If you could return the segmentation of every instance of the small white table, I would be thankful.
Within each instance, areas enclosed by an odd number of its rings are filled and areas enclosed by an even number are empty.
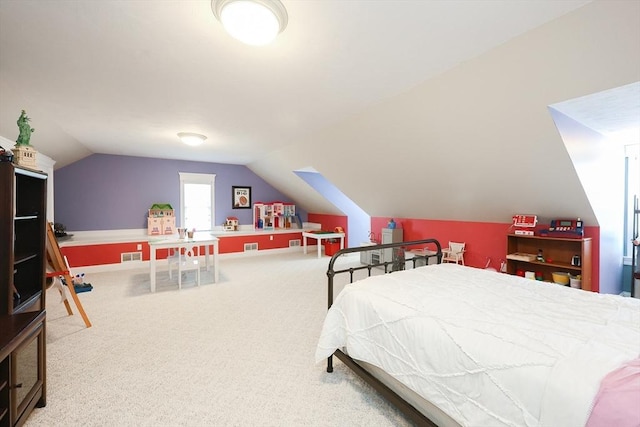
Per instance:
[[[407,261],[411,259],[415,256],[428,256],[435,255],[438,253],[432,250],[426,249],[413,249],[405,252],[405,258]],[[424,260],[422,259],[416,261],[416,267],[427,265],[427,260],[430,265],[437,263],[437,257],[431,257]]]
[[[320,233],[306,232],[302,232],[304,253],[307,254],[307,238],[317,239],[317,255],[319,259],[321,256],[321,243],[323,239],[340,239],[340,249],[344,249],[344,239],[345,233]]]
[[[210,256],[209,247],[213,245],[213,251],[212,255],[213,259],[213,282],[216,283],[219,279],[218,256],[218,245],[219,239],[208,232],[198,233],[196,232],[193,238],[189,238],[179,239],[176,235],[166,236],[160,236],[149,240],[150,254],[150,288],[151,292],[155,292],[156,288],[156,251],[159,249],[175,249],[179,251],[183,248],[197,243],[199,247],[205,246],[205,259],[206,269],[210,271],[210,263],[209,258]],[[200,254],[200,248],[197,253]]]

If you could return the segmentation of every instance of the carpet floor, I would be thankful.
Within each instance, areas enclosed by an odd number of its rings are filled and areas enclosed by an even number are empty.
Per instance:
[[[193,276],[184,277],[182,290],[178,290],[176,274],[170,282],[166,269],[158,272],[157,293],[149,293],[148,268],[91,274],[86,279],[95,289],[78,295],[93,326],[87,329],[72,302],[75,315],[68,316],[57,292],[52,288],[47,293],[47,407],[34,409],[25,426],[397,426],[411,425],[399,412],[337,360],[333,374],[326,373],[324,363],[316,364],[314,358],[315,348],[326,312],[326,271],[329,259],[295,252],[245,258],[221,258],[220,263],[220,281],[212,285],[210,273],[203,272],[201,287],[195,287]]]

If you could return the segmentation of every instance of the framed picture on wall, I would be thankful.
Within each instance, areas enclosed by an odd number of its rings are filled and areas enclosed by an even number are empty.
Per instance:
[[[251,187],[241,186],[232,186],[232,203],[233,209],[251,209]]]

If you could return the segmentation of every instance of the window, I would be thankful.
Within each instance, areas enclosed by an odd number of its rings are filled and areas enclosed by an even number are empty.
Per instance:
[[[215,221],[214,185],[215,181],[215,174],[209,174],[187,173],[180,172],[180,226],[189,229],[195,229],[199,231],[206,230],[213,230]]]

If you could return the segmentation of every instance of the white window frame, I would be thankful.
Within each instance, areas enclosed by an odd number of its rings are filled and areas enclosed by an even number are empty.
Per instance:
[[[180,227],[184,227],[185,221],[184,188],[185,184],[206,184],[210,185],[211,191],[211,219],[210,230],[214,230],[215,220],[215,179],[216,175],[214,174],[193,173],[179,172],[180,182]]]
[[[634,196],[640,196],[638,188],[638,179],[640,176],[640,144],[625,145],[625,164],[626,168],[625,187],[625,224],[624,239],[625,243],[624,252],[624,263],[631,266],[632,246],[631,241],[633,237],[633,204]]]

